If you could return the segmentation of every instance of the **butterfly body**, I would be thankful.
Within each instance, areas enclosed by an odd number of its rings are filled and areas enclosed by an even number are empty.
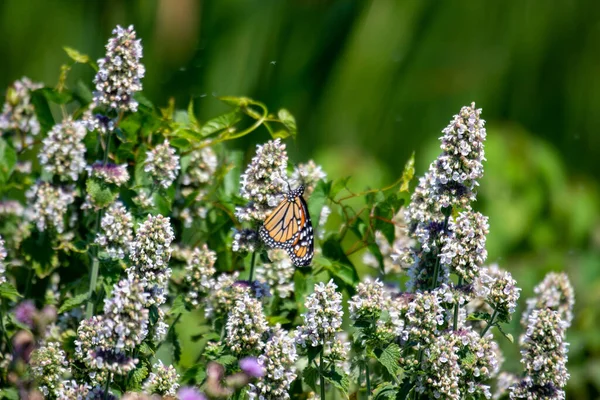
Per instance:
[[[297,189],[289,191],[281,202],[265,220],[259,231],[261,239],[271,248],[278,248],[285,249],[295,266],[307,266],[311,263],[314,251],[314,236],[313,229],[306,202],[302,196],[305,188],[301,185]]]

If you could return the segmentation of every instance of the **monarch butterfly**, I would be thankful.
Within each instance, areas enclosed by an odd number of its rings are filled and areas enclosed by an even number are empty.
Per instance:
[[[307,266],[311,263],[314,252],[314,242],[313,229],[306,202],[302,196],[304,192],[304,186],[302,184],[294,190],[289,190],[285,197],[280,203],[266,219],[260,229],[260,237],[269,247],[285,249],[294,265],[299,266]]]

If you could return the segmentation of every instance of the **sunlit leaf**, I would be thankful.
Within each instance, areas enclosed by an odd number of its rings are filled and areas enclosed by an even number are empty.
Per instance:
[[[408,192],[409,190],[410,182],[413,178],[415,173],[415,153],[413,152],[411,156],[405,165],[402,175],[401,179],[401,183],[399,191],[404,192]]]
[[[63,47],[64,50],[71,59],[76,62],[85,64],[89,62],[90,60],[89,56],[83,54],[76,50],[72,48],[68,47],[64,46],[66,47]]]
[[[233,128],[235,124],[240,121],[241,117],[238,111],[233,111],[212,119],[208,121],[204,124],[200,130],[201,136],[206,137],[223,130],[227,130]]]
[[[86,302],[88,298],[88,293],[84,293],[68,299],[61,305],[61,306],[58,311],[59,314],[69,311],[81,305]]]

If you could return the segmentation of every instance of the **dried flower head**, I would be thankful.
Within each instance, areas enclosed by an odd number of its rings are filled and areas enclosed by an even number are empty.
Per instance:
[[[299,327],[296,333],[296,342],[304,348],[329,344],[333,341],[335,334],[341,330],[343,313],[342,306],[342,295],[336,291],[337,286],[331,279],[327,284],[319,283],[315,285],[313,293],[307,297],[306,302],[307,313],[301,314],[305,323]]]
[[[178,172],[180,168],[179,157],[176,153],[175,149],[170,146],[169,142],[165,138],[165,141],[146,153],[147,157],[144,163],[144,171],[149,173],[153,180],[162,187],[166,189],[174,182],[177,177]]]
[[[287,298],[294,292],[293,276],[295,272],[295,268],[286,251],[281,249],[273,249],[268,251],[268,256],[272,263],[264,263],[256,269],[256,280],[266,283],[281,298]]]
[[[48,136],[42,140],[43,145],[38,155],[39,160],[45,171],[51,174],[58,176],[61,181],[76,181],[80,173],[84,170],[86,165],[85,158],[85,147],[83,140],[88,132],[82,122],[67,118],[63,123],[55,125],[48,133]]]
[[[114,259],[123,259],[128,252],[128,248],[133,239],[133,217],[120,202],[115,202],[107,209],[101,220],[101,230],[97,235],[95,242],[107,253],[109,258]]]
[[[112,32],[114,36],[110,38],[106,46],[106,56],[97,61],[99,69],[94,79],[96,90],[94,94],[94,103],[101,106],[105,106],[119,112],[126,111],[137,112],[138,102],[133,99],[134,94],[142,90],[141,80],[145,73],[145,68],[140,62],[142,55],[141,39],[137,39],[133,26],[129,26],[126,30],[118,25]]]
[[[0,117],[0,131],[18,130],[25,134],[37,135],[41,129],[35,113],[35,108],[31,101],[31,92],[43,87],[43,84],[32,82],[28,77],[24,77],[20,80],[17,80],[7,89],[6,98]],[[29,145],[32,141],[29,137],[24,144]]]
[[[534,288],[535,297],[527,300],[527,309],[523,312],[521,322],[523,327],[528,326],[530,317],[534,310],[549,308],[559,312],[561,320],[570,327],[573,317],[574,297],[574,291],[569,279],[565,273],[557,273],[551,272],[546,275],[543,281]]]
[[[479,268],[483,265],[487,258],[486,241],[486,237],[489,232],[488,218],[477,212],[466,211],[459,214],[455,221],[451,221],[448,228],[449,234],[442,237],[442,246],[440,256],[440,263],[466,282],[470,283],[479,275]]]
[[[250,296],[246,290],[241,296],[237,297],[233,308],[229,313],[226,325],[226,343],[234,354],[245,354],[258,355],[265,345],[264,340],[264,336],[268,329],[268,325],[260,301]]]
[[[176,396],[179,385],[178,381],[179,375],[172,365],[165,366],[160,360],[155,364],[153,366],[153,370],[144,384],[143,387],[146,392],[154,394],[159,394],[163,396]]]
[[[130,176],[127,170],[127,165],[125,164],[118,165],[110,163],[104,163],[97,161],[90,167],[88,167],[88,172],[90,176],[98,179],[103,182],[107,184],[113,184],[119,187],[124,185],[128,183]]]
[[[216,270],[214,266],[217,258],[216,253],[208,248],[205,243],[202,248],[195,248],[189,258],[187,262],[185,279],[189,286],[189,290],[186,296],[186,300],[193,306],[198,306],[200,297],[205,295],[209,292],[213,285],[212,280]]]
[[[281,143],[280,139],[275,139],[257,147],[256,155],[248,166],[245,172],[241,177],[240,188],[240,195],[249,202],[245,207],[238,207],[236,210],[236,215],[240,221],[258,221],[262,222],[265,218],[269,210],[277,205],[282,199],[287,187],[287,182],[286,184],[288,159],[285,144]]]
[[[32,375],[38,383],[38,387],[47,398],[58,398],[58,392],[60,391],[64,377],[70,373],[65,353],[60,347],[59,343],[51,342],[36,349],[32,352],[30,362]]]
[[[26,196],[29,201],[29,206],[25,213],[26,219],[34,223],[39,231],[54,230],[61,234],[65,229],[65,217],[68,206],[74,202],[74,193],[64,188],[52,186],[49,182],[37,182],[26,192]]]
[[[270,337],[265,346],[263,353],[258,359],[259,363],[264,369],[265,373],[264,377],[254,384],[250,384],[248,394],[250,399],[257,399],[274,400],[279,399],[286,400],[291,399],[288,392],[292,382],[296,379],[295,364],[297,357],[296,348],[294,340],[287,332],[278,325],[274,327],[271,337]]]

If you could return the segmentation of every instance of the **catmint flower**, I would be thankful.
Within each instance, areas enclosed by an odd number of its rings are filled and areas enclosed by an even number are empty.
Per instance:
[[[179,390],[177,394],[177,398],[180,400],[206,400],[206,397],[196,389],[191,387],[184,387]]]
[[[250,229],[240,229],[242,230],[233,229],[234,233],[233,235],[232,250],[234,252],[245,252],[250,253],[255,251],[259,244],[259,237],[257,231]]]
[[[478,181],[483,176],[484,144],[486,137],[485,121],[480,118],[481,109],[476,109],[475,102],[470,105],[463,107],[450,123],[443,131],[444,136],[440,137],[442,153],[436,161],[436,190],[440,204],[444,207],[453,206],[464,207],[475,198]]]
[[[240,195],[249,202],[245,207],[238,207],[235,214],[240,221],[264,221],[269,210],[277,205],[283,198],[283,194],[287,189],[287,182],[286,184],[288,158],[285,144],[281,143],[280,139],[275,139],[257,147],[256,155],[248,166],[245,172],[241,177],[240,188]]]
[[[142,90],[141,78],[145,75],[145,68],[140,62],[142,55],[141,39],[137,39],[133,26],[129,26],[126,30],[118,25],[112,32],[114,36],[110,38],[106,46],[106,56],[97,61],[99,69],[94,79],[95,89],[93,102],[98,105],[105,106],[120,112],[127,111],[136,112],[139,104],[133,98],[134,94]]]
[[[520,294],[521,289],[516,286],[517,284],[508,271],[499,269],[496,265],[481,269],[479,276],[474,280],[474,290],[479,298],[474,301],[483,307],[483,304],[488,305],[483,311],[490,312],[495,311],[497,315],[497,320],[505,323],[510,321],[515,311]],[[473,306],[470,307],[471,311],[475,311]],[[493,310],[488,309],[490,305]]]
[[[185,186],[191,186],[196,187],[210,183],[214,176],[218,165],[218,160],[214,150],[209,147],[206,147],[199,150],[196,150],[190,153],[188,166],[182,177],[182,184]]]
[[[15,216],[19,217],[23,215],[25,210],[21,203],[15,200],[4,200],[0,202],[0,216]]]
[[[87,168],[91,177],[96,178],[107,184],[113,184],[119,187],[128,183],[130,176],[127,170],[127,164],[116,165],[111,163],[104,163],[97,161],[92,166]]]
[[[65,226],[64,218],[67,212],[68,206],[74,202],[74,193],[61,187],[55,187],[46,182],[38,182],[26,192],[26,196],[29,201],[29,206],[26,211],[26,219],[35,223],[36,227],[41,232],[52,229],[59,233],[63,233]]]
[[[5,276],[6,270],[6,266],[5,261],[7,254],[5,246],[5,242],[2,237],[1,235],[0,238],[0,284],[6,282],[6,278]]]
[[[133,217],[120,202],[115,202],[107,209],[101,220],[101,230],[97,235],[95,241],[103,250],[107,252],[109,258],[114,259],[123,259],[128,252],[128,248],[133,239]]]
[[[240,294],[249,289],[234,284],[239,278],[239,272],[235,272],[232,274],[222,274],[217,277],[212,288],[210,294],[207,298],[207,302],[205,310],[205,314],[206,318],[210,319],[221,316],[225,316],[232,308],[235,302],[236,295]]]
[[[492,377],[498,374],[500,367],[497,356],[499,351],[497,343],[492,340],[491,336],[481,337],[479,333],[469,328],[465,328],[450,333],[456,342],[459,354],[464,354],[465,356],[460,358],[459,362],[461,369],[460,385],[462,389],[467,391],[471,396],[483,395],[486,399],[491,397],[490,387],[484,384]]]
[[[568,277],[565,273],[559,273],[551,272],[546,275],[543,281],[534,288],[535,297],[527,300],[527,307],[522,316],[521,323],[523,327],[528,326],[530,317],[534,310],[549,308],[559,312],[561,320],[569,327],[573,319],[574,295],[574,291]]]
[[[442,336],[432,338],[431,345],[425,348],[422,364],[422,369],[425,373],[421,375],[417,375],[417,381],[415,387],[416,392],[425,395],[429,398],[442,398],[450,400],[461,400],[461,395],[459,387],[459,382],[462,371],[460,366],[458,352],[459,348],[452,335],[440,335]]]
[[[177,177],[178,172],[180,168],[179,157],[176,153],[175,149],[170,146],[169,142],[165,138],[165,141],[146,153],[147,157],[144,163],[144,171],[149,173],[153,180],[162,187],[166,189],[174,182]]]
[[[99,113],[93,113],[93,109],[97,106],[93,101],[89,107],[84,113],[82,117],[82,121],[88,130],[88,131],[92,132],[96,131],[101,134],[105,135],[110,132],[113,132],[116,125],[116,119],[112,119],[109,117]]]
[[[17,305],[14,309],[14,315],[16,320],[30,328],[34,328],[34,320],[36,316],[38,311],[33,301],[31,300],[24,300]]]
[[[135,204],[144,209],[146,209],[150,208],[154,206],[154,202],[152,196],[151,198],[149,194],[142,190],[132,199]]]
[[[104,387],[99,385],[95,386],[89,391],[87,395],[86,400],[117,400],[118,398],[113,394],[110,391],[106,392]]]
[[[520,380],[518,376],[512,373],[504,372],[500,372],[497,377],[496,382],[496,391],[493,393],[492,398],[494,400],[499,400],[508,397],[509,389],[513,386],[519,383]]]
[[[295,343],[293,338],[278,325],[274,327],[272,335],[266,344],[263,353],[257,360],[264,371],[264,377],[255,383],[249,385],[249,389],[248,394],[250,399],[279,400],[289,400],[290,397],[288,392],[291,384],[296,378],[295,362],[297,361],[297,356]]]
[[[527,331],[521,345],[521,362],[524,366],[526,377],[523,381],[511,388],[511,399],[564,398],[563,389],[567,382],[569,375],[566,368],[568,345],[564,340],[568,323],[562,320],[560,312],[547,308],[534,310],[529,317]]]
[[[417,348],[421,348],[423,344],[429,344],[438,336],[444,322],[444,309],[436,292],[418,292],[414,294],[410,293],[405,293],[396,298],[392,301],[389,313],[391,322],[395,329],[396,336],[398,336],[402,342],[414,341]]]
[[[60,347],[59,343],[51,342],[33,351],[30,358],[32,376],[38,382],[39,388],[47,398],[58,398],[58,393],[61,387],[64,376],[70,374],[70,370],[66,358],[65,352]]]
[[[287,298],[293,293],[294,289],[293,278],[295,271],[295,267],[291,261],[286,251],[281,249],[273,249],[268,251],[268,256],[272,263],[266,263],[256,268],[256,280],[268,284],[280,298]]]
[[[138,276],[150,294],[149,303],[148,305],[153,304],[161,305],[166,301],[165,296],[169,278],[171,274],[168,264],[171,254],[171,244],[174,238],[174,233],[169,219],[160,215],[154,216],[148,215],[147,219],[141,224],[131,245],[129,257],[133,264],[128,270],[129,275]]]
[[[245,357],[239,361],[240,370],[250,377],[255,378],[259,378],[264,376],[265,372],[262,366],[259,362],[257,358],[253,357]]]
[[[69,118],[59,124],[55,125],[48,133],[48,136],[42,140],[43,145],[38,155],[41,164],[46,172],[58,176],[61,181],[76,181],[80,173],[84,170],[86,165],[85,158],[85,147],[83,140],[88,132],[82,122],[73,120]]]
[[[321,283],[315,285],[313,293],[307,297],[306,302],[307,312],[302,315],[304,321],[303,325],[299,327],[296,333],[296,342],[304,348],[330,344],[333,340],[336,333],[340,331],[342,323],[343,312],[341,303],[342,299],[342,295],[336,291],[337,286],[331,279],[327,284]]]
[[[62,382],[59,388],[56,392],[56,399],[65,399],[82,400],[86,399],[92,387],[86,383],[80,383],[75,380],[67,380]]]
[[[451,221],[448,228],[449,234],[442,238],[442,246],[440,256],[440,263],[458,276],[466,282],[470,283],[479,275],[479,268],[483,265],[487,258],[486,241],[486,236],[489,232],[488,218],[477,212],[466,211],[459,214],[455,221]]]
[[[209,292],[212,286],[212,279],[216,271],[214,266],[216,261],[216,253],[208,248],[205,243],[202,248],[195,248],[189,258],[187,262],[185,279],[189,286],[189,290],[186,296],[187,301],[194,306],[200,305],[198,299]]]
[[[348,306],[350,314],[350,318],[355,321],[364,320],[377,320],[383,311],[388,309],[391,300],[389,295],[386,291],[382,282],[377,279],[375,281],[367,280],[358,284],[356,294],[348,302]]]
[[[319,229],[317,230],[318,232],[318,237],[319,239],[323,239],[325,235],[325,226],[329,217],[331,213],[331,209],[328,205],[324,205],[321,210],[319,217],[318,224]]]
[[[301,185],[305,186],[305,195],[309,197],[320,180],[325,180],[327,176],[320,166],[316,164],[313,160],[310,160],[306,163],[297,165],[292,173],[290,180],[294,187]]]
[[[245,292],[240,297],[236,298],[234,306],[229,313],[226,325],[226,342],[230,349],[235,354],[258,354],[263,348],[265,344],[263,338],[268,329],[268,325],[260,301],[254,298],[250,297],[249,293]]]
[[[38,135],[40,129],[40,125],[35,113],[35,108],[31,101],[31,92],[43,87],[43,84],[33,82],[26,76],[21,79],[14,82],[8,89],[6,95],[6,99],[0,117],[0,131],[19,130],[24,134]],[[29,145],[33,141],[29,137],[24,144]],[[17,143],[19,150],[22,149],[21,144]]]
[[[156,364],[153,365],[153,372],[151,372],[148,378],[143,385],[144,391],[154,394],[159,394],[163,396],[176,396],[179,385],[178,381],[179,375],[172,365],[166,366],[165,367],[160,359]]]

